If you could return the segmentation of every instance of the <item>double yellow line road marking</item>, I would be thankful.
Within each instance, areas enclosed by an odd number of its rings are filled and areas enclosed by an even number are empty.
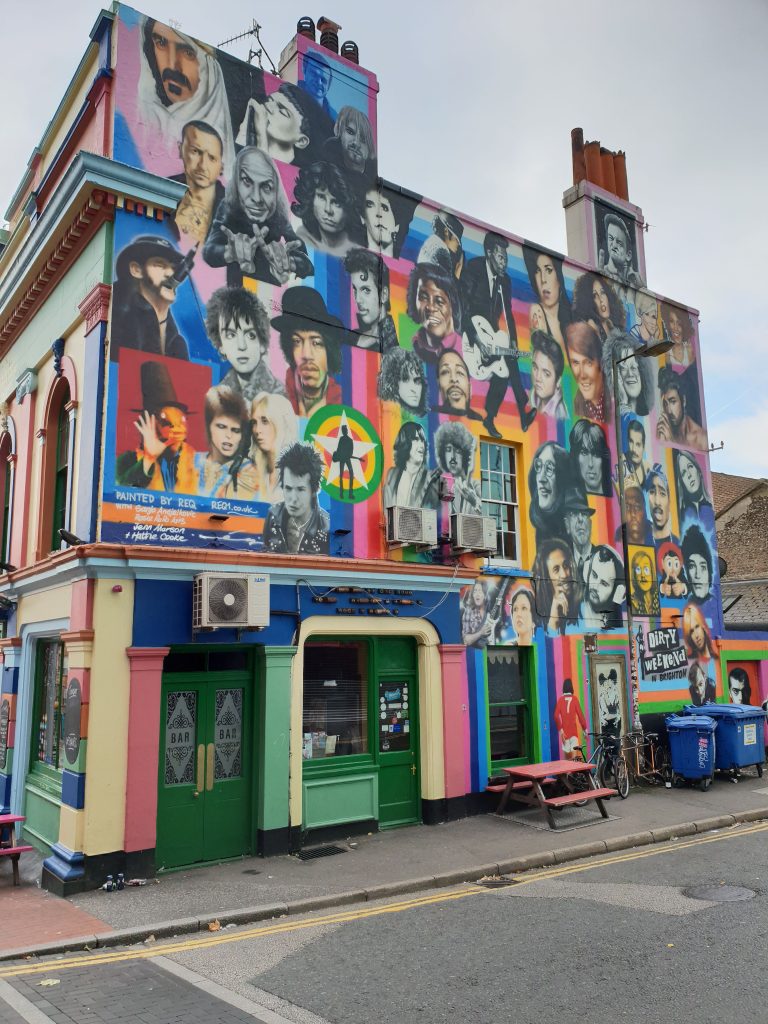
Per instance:
[[[375,907],[369,906],[300,920],[282,919],[278,922],[226,933],[219,932],[182,940],[108,952],[97,951],[74,955],[60,959],[22,963],[16,962],[0,970],[0,979],[40,974],[53,974],[67,970],[170,955],[303,930],[347,923],[458,900],[488,892],[483,887],[467,884],[460,891],[445,891]],[[647,847],[558,866],[542,871],[528,872],[513,879],[519,885],[542,881],[662,854],[675,853],[709,843],[748,836],[768,830],[767,822],[744,827],[731,828],[724,832],[701,835],[691,839]]]

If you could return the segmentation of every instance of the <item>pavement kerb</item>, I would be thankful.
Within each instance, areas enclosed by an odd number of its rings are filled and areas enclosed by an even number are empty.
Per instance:
[[[243,925],[277,917],[300,914],[458,884],[477,881],[482,875],[515,873],[588,857],[667,841],[678,836],[687,836],[761,820],[768,819],[768,806],[645,831],[538,853],[485,865],[314,897],[213,913],[198,917],[173,920],[48,943],[0,951],[0,962],[26,958],[49,956],[101,947],[144,943],[150,936],[165,937],[207,930],[209,923],[218,920],[222,925],[235,923]],[[55,960],[50,966],[55,969]]]

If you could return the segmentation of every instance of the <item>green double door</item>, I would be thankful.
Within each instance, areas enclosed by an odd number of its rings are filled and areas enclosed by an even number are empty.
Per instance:
[[[197,673],[164,674],[162,686],[156,860],[157,868],[168,868],[233,857],[251,852],[252,784],[253,685],[251,672],[206,672],[204,662],[194,663]],[[196,653],[197,658],[206,658],[205,652]]]

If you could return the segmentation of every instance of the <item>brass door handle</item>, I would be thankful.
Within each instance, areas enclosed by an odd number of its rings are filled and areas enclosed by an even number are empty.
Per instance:
[[[207,746],[206,783],[205,787],[207,791],[211,791],[213,789],[214,775],[214,744],[210,742]]]
[[[205,749],[204,744],[199,744],[197,750],[197,768],[195,790],[193,794],[194,797],[198,797],[203,788],[204,782],[204,753]]]

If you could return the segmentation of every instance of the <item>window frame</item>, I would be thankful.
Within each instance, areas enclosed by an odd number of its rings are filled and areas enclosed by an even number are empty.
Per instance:
[[[518,446],[500,439],[480,440],[480,493],[482,504],[482,515],[492,517],[496,523],[497,551],[488,556],[493,565],[521,568],[521,549],[522,539],[520,527],[520,491],[521,481],[519,471],[520,462]],[[490,492],[490,482],[491,474],[498,475],[504,483],[510,479],[513,485],[514,501],[486,496],[486,486]],[[490,461],[486,464],[484,456],[491,448],[504,449],[509,453],[510,471],[490,469]],[[512,509],[513,531],[499,529],[499,519],[489,506],[495,506],[505,510]],[[515,556],[514,560],[504,556],[503,536],[512,536],[514,540]],[[506,493],[506,486],[502,486],[502,493]]]
[[[61,788],[61,778],[64,768],[59,759],[63,724],[63,696],[65,692],[68,673],[66,646],[59,637],[45,637],[37,640],[35,647],[34,686],[31,725],[31,737],[29,761],[29,775],[31,780],[59,796]],[[56,755],[55,765],[40,759],[38,755],[40,726],[43,709],[43,700],[45,665],[45,650],[55,645],[59,647],[56,718],[53,748]]]
[[[484,652],[484,678],[486,709],[486,724],[489,777],[495,775],[503,768],[531,763],[536,755],[536,737],[533,727],[535,711],[534,706],[534,695],[531,683],[532,653],[529,648],[515,645],[494,645],[486,648]],[[494,759],[492,754],[491,739],[491,717],[490,712],[492,707],[517,707],[523,709],[523,734],[525,741],[525,751],[520,757],[507,759]],[[491,702],[489,688],[489,652],[516,650],[518,657],[522,699],[517,701]]]
[[[71,471],[70,458],[70,434],[71,426],[67,403],[61,403],[56,424],[55,451],[53,463],[52,500],[51,551],[59,550],[62,543],[58,530],[67,528],[67,501]]]
[[[365,731],[367,750],[352,754],[335,754],[331,756],[302,758],[302,771],[311,775],[348,770],[359,770],[361,766],[372,767],[378,763],[375,754],[376,737],[374,729],[378,722],[374,706],[371,681],[376,659],[375,646],[368,637],[338,637],[330,635],[317,634],[307,638],[304,645],[329,645],[341,643],[360,643],[365,650],[367,671],[365,699],[366,703],[366,727]],[[302,683],[302,742],[304,733],[304,719],[306,694],[305,683],[306,679],[303,674]]]

